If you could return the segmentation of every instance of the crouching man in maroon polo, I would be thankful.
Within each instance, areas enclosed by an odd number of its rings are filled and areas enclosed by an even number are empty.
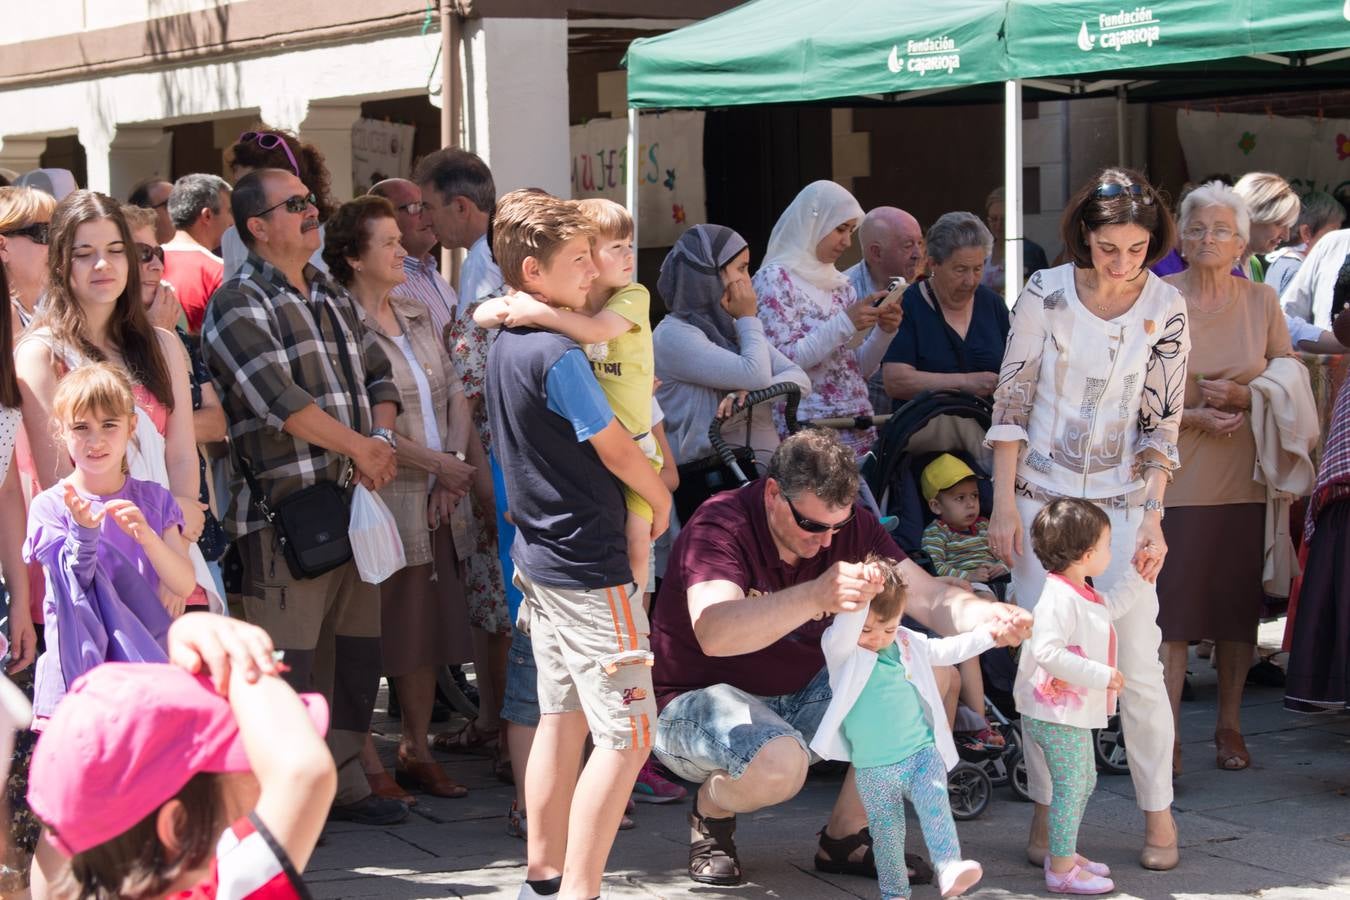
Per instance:
[[[651,617],[651,644],[655,657],[654,682],[660,713],[653,751],[676,775],[700,785],[691,815],[690,878],[703,884],[734,885],[744,880],[733,837],[737,815],[781,803],[798,794],[812,759],[808,746],[831,697],[820,639],[831,615],[867,604],[882,585],[868,579],[861,562],[870,551],[899,560],[909,589],[907,614],[942,635],[967,631],[993,620],[1001,626],[1000,644],[1015,645],[1030,634],[1030,615],[1017,607],[981,600],[960,586],[934,578],[905,556],[873,516],[858,503],[859,475],[854,456],[830,431],[808,429],[785,440],[774,454],[766,478],[706,501],[677,537]],[[851,768],[821,838],[815,864],[820,870],[876,876],[865,814]]]

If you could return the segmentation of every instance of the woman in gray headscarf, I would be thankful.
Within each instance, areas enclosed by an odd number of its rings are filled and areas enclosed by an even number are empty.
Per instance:
[[[683,464],[711,454],[707,430],[715,417],[728,415],[737,397],[784,381],[798,383],[804,396],[812,387],[804,371],[769,343],[757,313],[757,299],[749,277],[749,250],[745,240],[732,229],[716,225],[697,225],[687,230],[668,254],[660,270],[658,289],[669,313],[653,331],[656,376],[661,383],[656,395],[665,417],[665,428],[676,459]],[[764,463],[780,441],[768,410],[754,414],[744,432],[738,432],[734,423],[727,423],[728,442],[751,447]]]

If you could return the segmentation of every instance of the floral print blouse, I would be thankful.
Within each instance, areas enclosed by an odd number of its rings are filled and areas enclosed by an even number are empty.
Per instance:
[[[805,283],[780,266],[767,266],[758,271],[752,281],[758,300],[758,314],[770,343],[805,371],[814,388],[802,398],[798,413],[802,419],[847,416],[871,416],[873,411],[865,379],[878,368],[893,336],[875,327],[856,350],[850,347],[857,332],[846,311],[855,301],[854,289],[846,282],[829,293]],[[869,451],[876,438],[875,428],[839,430],[839,437],[860,457]],[[780,419],[780,436],[787,436]]]
[[[1076,292],[1072,264],[1035,272],[1017,302],[994,400],[993,423],[985,441],[1025,441],[1018,468],[1019,492],[1036,491],[1099,500],[1120,498],[1143,486],[1136,457],[1147,449],[1157,451],[1172,469],[1179,463],[1177,447],[1190,346],[1186,305],[1182,294],[1150,272],[1139,298],[1128,311],[1108,322],[1085,308]]]

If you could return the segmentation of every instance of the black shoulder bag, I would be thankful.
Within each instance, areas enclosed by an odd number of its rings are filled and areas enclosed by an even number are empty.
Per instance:
[[[292,577],[297,580],[316,578],[352,560],[352,551],[348,535],[350,519],[349,491],[337,482],[324,480],[294,492],[274,504],[270,503],[242,454],[237,454],[241,472],[250,489],[254,503],[266,522],[273,528]],[[339,346],[340,359],[349,391],[357,386],[348,355],[344,333],[330,305],[324,301],[323,306],[332,321]]]

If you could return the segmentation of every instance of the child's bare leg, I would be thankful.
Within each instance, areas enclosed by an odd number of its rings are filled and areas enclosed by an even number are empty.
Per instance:
[[[646,585],[651,547],[651,521],[630,510],[627,515],[626,530],[627,551],[635,583],[638,587],[637,593],[640,597],[651,585]]]
[[[544,714],[535,732],[533,744],[528,752],[529,762],[525,772],[525,795],[529,818],[527,842],[527,880],[549,879],[561,875],[568,850],[568,833],[573,797],[578,781],[577,764],[589,731],[583,712],[579,711]],[[631,791],[631,782],[624,796]],[[594,897],[598,890],[586,896]]]
[[[599,895],[605,865],[617,833],[618,827],[638,773],[648,756],[648,748],[624,750],[596,747],[582,771],[572,806],[563,883],[559,898],[581,898],[585,900]]]

